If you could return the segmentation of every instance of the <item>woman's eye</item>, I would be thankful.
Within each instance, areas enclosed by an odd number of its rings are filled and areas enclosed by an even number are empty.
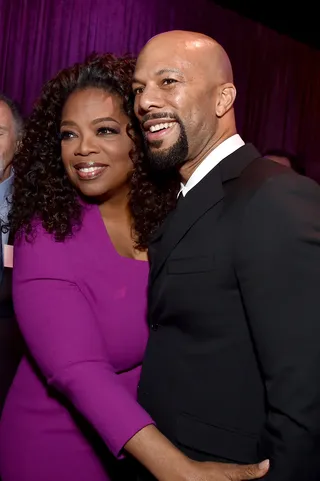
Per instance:
[[[118,132],[116,130],[109,127],[102,127],[98,129],[97,134],[100,135],[104,135],[117,134]]]
[[[69,131],[63,131],[58,135],[60,135],[60,139],[63,140],[67,140],[75,137],[75,134],[73,132]]]
[[[143,92],[143,88],[142,87],[138,87],[138,88],[133,89],[133,93],[134,95],[138,95],[142,93]]]

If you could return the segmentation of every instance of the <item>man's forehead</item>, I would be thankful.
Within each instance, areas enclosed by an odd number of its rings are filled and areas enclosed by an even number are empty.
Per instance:
[[[2,101],[0,101],[0,124],[4,126],[10,127],[13,125],[14,121],[12,113],[10,109],[6,103]]]
[[[192,69],[194,65],[194,63],[191,58],[186,55],[182,55],[172,52],[171,54],[167,54],[163,52],[157,52],[153,55],[148,53],[143,54],[138,60],[136,67],[135,73],[135,77],[140,75],[157,76],[162,75],[167,73],[171,73],[179,75],[188,75]]]

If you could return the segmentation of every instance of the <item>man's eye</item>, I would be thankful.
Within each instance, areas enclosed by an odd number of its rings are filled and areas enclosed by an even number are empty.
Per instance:
[[[166,79],[164,79],[163,82],[164,85],[168,85],[178,82],[174,79],[170,78]]]

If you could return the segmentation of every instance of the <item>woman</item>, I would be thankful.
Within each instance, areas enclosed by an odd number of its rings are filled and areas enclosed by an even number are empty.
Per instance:
[[[91,58],[85,63],[63,71],[47,84],[27,126],[20,151],[14,162],[15,178],[13,202],[10,221],[12,230],[18,233],[15,249],[13,288],[16,314],[30,353],[21,363],[7,400],[1,423],[0,468],[3,481],[107,480],[107,469],[117,475],[117,465],[78,413],[82,414],[100,434],[112,453],[118,456],[126,442],[138,431],[153,422],[135,400],[140,368],[148,334],[145,318],[148,268],[146,249],[149,237],[168,211],[170,192],[160,195],[143,170],[138,140],[132,128],[133,114],[129,96],[134,60],[106,55]],[[137,169],[132,179],[133,163]],[[58,396],[59,390],[66,399]]]
[[[0,428],[0,470],[2,481],[98,481],[135,479],[135,471],[129,460],[119,461],[125,451],[136,457],[160,480],[195,479],[195,467],[204,474],[197,479],[210,479],[207,465],[193,462],[184,456],[158,432],[149,416],[135,400],[141,364],[148,334],[145,318],[148,268],[146,249],[151,235],[175,203],[177,188],[176,181],[159,186],[150,181],[148,172],[144,168],[134,124],[130,94],[130,82],[135,60],[104,55],[91,58],[85,63],[63,71],[45,86],[41,97],[27,125],[21,148],[14,161],[15,177],[13,202],[10,219],[11,229],[16,233],[13,290],[17,318],[29,352],[20,365],[6,402]]]

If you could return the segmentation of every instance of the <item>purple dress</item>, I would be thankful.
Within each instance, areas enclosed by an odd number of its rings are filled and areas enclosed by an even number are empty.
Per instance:
[[[104,481],[123,477],[122,469],[127,461],[119,460],[123,446],[133,435],[153,421],[136,401],[137,386],[148,333],[146,318],[146,294],[148,271],[148,263],[122,257],[114,250],[97,206],[86,208],[81,229],[71,238],[62,243],[57,242],[39,226],[35,242],[31,244],[22,240],[16,243],[14,253],[13,294],[17,318],[31,355],[22,360],[7,399],[0,424],[0,474],[2,481]]]

